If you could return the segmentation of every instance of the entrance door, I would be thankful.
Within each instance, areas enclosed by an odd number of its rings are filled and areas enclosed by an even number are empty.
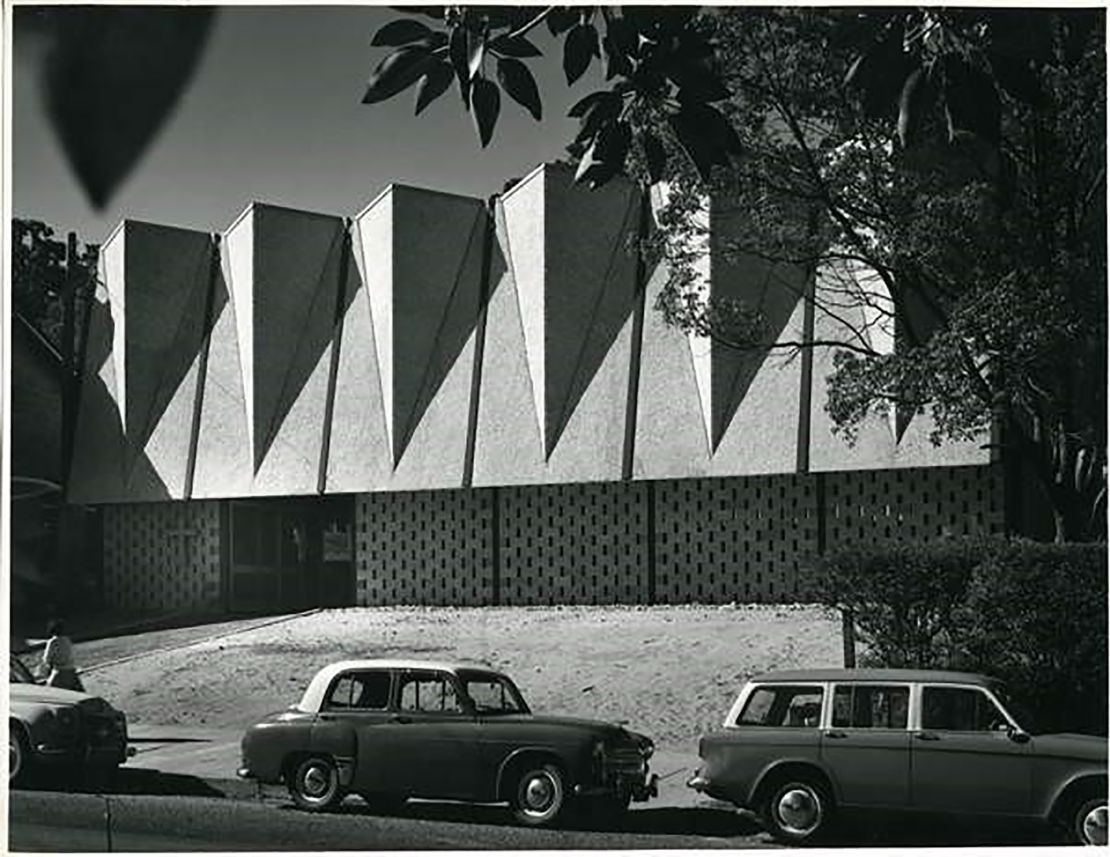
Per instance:
[[[250,612],[296,610],[314,607],[351,606],[355,601],[353,537],[353,498],[349,496],[273,498],[232,501],[230,507],[231,562],[230,567],[230,610]]]

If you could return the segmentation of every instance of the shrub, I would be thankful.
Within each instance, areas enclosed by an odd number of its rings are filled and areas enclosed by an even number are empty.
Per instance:
[[[874,666],[958,669],[990,674],[1004,680],[1011,695],[1031,711],[1036,726],[1045,731],[1079,731],[1107,734],[1107,549],[1105,544],[1058,545],[997,538],[947,538],[926,542],[847,547],[833,551],[813,568],[809,587],[821,604],[853,613],[857,636],[866,651],[860,662]]]
[[[1026,702],[1039,726],[1050,731],[1080,731],[1107,734],[1107,545],[1061,545],[1016,541],[997,544],[974,569],[965,598],[956,616],[956,633],[960,651],[956,665],[1004,678],[1013,696]]]
[[[871,546],[849,546],[832,551],[816,566],[809,587],[818,601],[830,607],[852,612],[858,641],[864,645],[863,663],[893,667],[927,667],[947,664],[951,658],[956,609],[965,597],[971,571],[985,550],[982,539],[947,538],[929,542],[883,543]]]

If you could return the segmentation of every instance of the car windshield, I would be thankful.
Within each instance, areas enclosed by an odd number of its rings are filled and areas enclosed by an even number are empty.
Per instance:
[[[466,695],[472,700],[476,713],[491,715],[530,713],[528,708],[516,687],[509,678],[497,673],[464,670],[457,673]]]
[[[34,684],[35,680],[31,672],[16,655],[10,654],[9,683],[21,683]]]
[[[1042,730],[1032,712],[1023,702],[1013,697],[1005,686],[1000,684],[991,686],[992,691],[1010,716],[1014,719],[1022,730],[1030,734],[1039,734]]]

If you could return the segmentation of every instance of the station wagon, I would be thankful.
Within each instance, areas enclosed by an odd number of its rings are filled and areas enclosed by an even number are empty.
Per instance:
[[[883,669],[826,669],[771,672],[751,678],[740,692],[720,729],[703,736],[698,747],[702,765],[687,784],[700,792],[757,812],[770,832],[781,841],[806,842],[824,833],[838,810],[852,808],[1028,818],[1056,822],[1076,841],[1098,845],[1106,842],[1107,806],[1107,746],[1104,738],[1075,734],[1039,734],[1030,723],[1020,721],[1000,682],[984,675],[939,671]]]

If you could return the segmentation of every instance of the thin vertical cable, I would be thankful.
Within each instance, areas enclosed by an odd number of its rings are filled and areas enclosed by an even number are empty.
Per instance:
[[[632,480],[635,449],[635,439],[638,416],[638,398],[640,377],[647,274],[641,245],[648,235],[650,210],[648,193],[640,191],[640,209],[637,228],[636,263],[633,302],[633,327],[629,367],[622,468],[622,480]]]

